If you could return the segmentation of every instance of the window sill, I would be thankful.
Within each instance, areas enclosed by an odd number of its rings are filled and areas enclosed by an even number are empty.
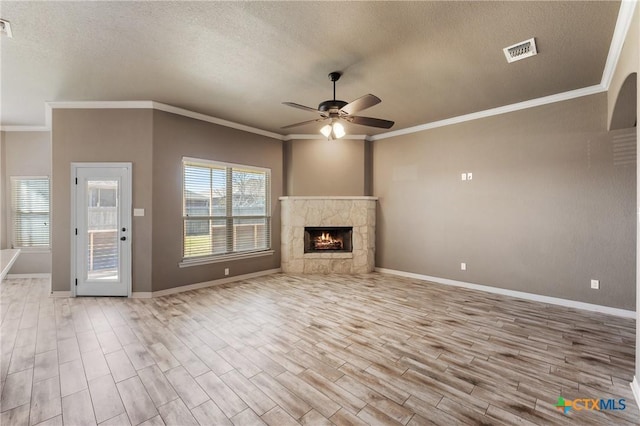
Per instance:
[[[182,268],[217,263],[230,261],[261,257],[274,255],[275,251],[273,250],[265,250],[265,251],[242,253],[236,253],[216,256],[193,259],[185,259],[178,263],[179,268]]]
[[[47,248],[38,248],[22,247],[18,247],[14,249],[20,249],[21,254],[51,254],[51,249]]]

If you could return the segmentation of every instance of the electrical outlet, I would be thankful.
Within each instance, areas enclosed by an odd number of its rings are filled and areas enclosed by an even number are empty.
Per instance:
[[[466,173],[462,173],[461,175],[461,179],[462,181],[466,181],[467,179],[467,175]]]
[[[600,289],[600,285],[599,280],[592,279],[591,282],[591,289]]]
[[[464,262],[460,264],[460,269],[464,271],[466,270],[466,262],[465,264]]]
[[[230,272],[229,269],[230,268],[225,268],[224,271],[224,275],[227,276],[228,276]]]

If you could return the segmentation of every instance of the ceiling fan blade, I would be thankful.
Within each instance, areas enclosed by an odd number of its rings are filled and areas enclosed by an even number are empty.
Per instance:
[[[295,103],[291,102],[283,102],[283,104],[288,106],[300,109],[307,111],[318,113],[321,112],[316,109]]]
[[[281,127],[281,129],[285,129],[295,127],[304,125],[316,122],[320,122],[325,120],[328,118],[320,118],[318,119],[310,120],[297,123]]]
[[[381,102],[381,99],[371,94],[367,94],[355,100],[343,107],[340,111],[350,115],[366,109],[376,105]]]
[[[388,129],[392,127],[395,123],[392,121],[381,119],[368,117],[354,116],[348,116],[343,118],[352,123],[366,126],[382,128]]]

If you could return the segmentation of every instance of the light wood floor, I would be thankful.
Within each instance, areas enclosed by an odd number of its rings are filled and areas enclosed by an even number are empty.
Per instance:
[[[293,276],[275,275],[148,300],[115,298],[55,299],[48,297],[48,281],[35,279],[11,279],[0,284],[1,318],[1,425],[129,425],[215,425],[432,424],[637,424],[640,419],[629,385],[634,373],[635,321],[379,274],[355,276]],[[565,415],[554,407],[560,395],[569,400],[577,398],[625,398],[626,411],[573,411]]]

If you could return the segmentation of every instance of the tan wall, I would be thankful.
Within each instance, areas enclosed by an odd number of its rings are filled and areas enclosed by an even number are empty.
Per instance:
[[[374,195],[379,197],[376,266],[398,270],[626,309],[635,309],[635,236],[636,174],[635,165],[614,165],[612,135],[606,132],[607,94],[600,94],[408,135],[374,141]],[[590,290],[591,278],[601,280],[601,291]],[[462,172],[473,172],[471,182],[460,181]],[[467,271],[460,271],[460,262],[467,262]]]
[[[10,176],[51,176],[51,137],[50,132],[3,132],[1,140],[2,146],[2,211],[2,248],[8,248],[11,241],[10,235],[13,231],[11,227],[7,222],[11,205]],[[25,248],[20,255],[9,272],[11,274],[51,273],[51,250],[38,250],[31,252]]]
[[[232,276],[272,269],[280,268],[280,208],[278,197],[282,195],[283,154],[281,141],[160,111],[154,111],[153,176],[153,291],[224,278],[224,268],[229,268]],[[181,268],[177,265],[182,259],[182,156],[271,168],[272,185],[271,204],[272,228],[272,244],[275,254],[270,256]]]
[[[132,230],[132,287],[134,292],[151,292],[152,222],[152,110],[102,109],[87,110],[77,109],[55,109],[53,113],[52,132],[52,253],[53,257],[52,286],[53,291],[69,291],[71,278],[70,263],[71,244],[70,239],[70,205],[71,201],[70,186],[71,162],[133,162],[133,207],[145,209],[146,217],[133,217]]]
[[[639,60],[640,44],[640,7],[636,6],[633,19],[626,38],[615,70],[613,75],[608,93],[608,119],[607,123],[610,129],[610,126],[620,90],[626,79],[631,73],[638,72],[640,64]]]
[[[297,140],[289,141],[285,147],[286,166],[286,187],[287,195],[294,196],[357,196],[368,195],[365,168],[366,157],[365,152],[366,142],[362,140],[354,140],[344,139],[329,141],[325,139],[315,140]]]

